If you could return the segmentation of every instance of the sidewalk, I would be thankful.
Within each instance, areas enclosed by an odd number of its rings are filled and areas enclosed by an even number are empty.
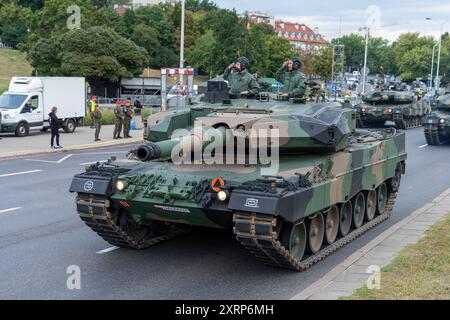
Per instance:
[[[65,148],[58,150],[50,150],[50,141],[51,135],[49,130],[46,132],[32,132],[29,136],[21,138],[15,137],[13,134],[9,135],[4,134],[0,135],[0,159],[37,154],[42,154],[60,152],[111,146],[127,144],[138,143],[143,141],[143,130],[132,130],[130,134],[134,138],[114,140],[113,137],[114,125],[104,125],[101,129],[99,138],[102,140],[98,142],[94,142],[94,134],[95,130],[88,127],[77,127],[74,133],[66,133],[60,129],[60,144]]]
[[[417,243],[423,236],[426,230],[447,214],[450,210],[450,189],[448,189],[430,203],[415,211],[408,217],[394,225],[374,239],[358,251],[353,254],[316,282],[292,298],[292,300],[334,300],[340,297],[349,296],[357,289],[362,287],[373,273],[368,273],[368,268],[371,266],[383,267],[390,263],[393,259],[402,249],[408,245]]]

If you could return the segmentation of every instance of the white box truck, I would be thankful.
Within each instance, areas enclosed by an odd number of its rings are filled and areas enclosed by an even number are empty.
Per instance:
[[[86,111],[86,85],[85,78],[79,77],[13,77],[10,83],[8,91],[4,93],[0,97],[0,133],[15,133],[15,135],[20,137],[27,136],[31,130],[39,130],[44,131],[49,128],[48,115],[54,106],[58,107],[57,115],[65,132],[70,133],[74,132],[76,126],[84,122]]]

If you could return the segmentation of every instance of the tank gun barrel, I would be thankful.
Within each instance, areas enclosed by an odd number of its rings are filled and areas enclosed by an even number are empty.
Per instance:
[[[201,126],[193,129],[189,135],[184,136],[158,142],[150,142],[137,148],[135,154],[138,159],[142,161],[149,161],[157,159],[171,157],[172,153],[175,148],[183,153],[187,150],[202,150],[214,141],[212,137],[219,137],[224,144],[228,140],[227,133],[228,135],[226,128],[222,126],[217,128],[206,126]]]

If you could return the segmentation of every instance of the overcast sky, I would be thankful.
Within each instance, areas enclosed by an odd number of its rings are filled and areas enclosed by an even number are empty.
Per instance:
[[[375,36],[381,36],[393,42],[399,34],[406,32],[419,32],[425,35],[432,35],[438,38],[440,25],[448,21],[443,27],[443,31],[450,31],[450,0],[381,0],[377,1],[355,0],[322,0],[318,1],[310,0],[306,1],[302,0],[211,0],[221,7],[231,9],[235,8],[238,13],[242,13],[247,10],[268,12],[276,18],[303,23],[312,28],[318,27],[320,32],[328,40],[338,37],[340,24],[342,34],[357,33],[359,28],[365,26],[368,21],[371,28],[371,34]],[[437,22],[426,21],[427,16]],[[364,30],[358,33],[364,34]]]

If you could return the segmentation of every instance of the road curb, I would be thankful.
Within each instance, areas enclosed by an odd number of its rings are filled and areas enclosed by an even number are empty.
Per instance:
[[[442,201],[450,196],[450,187],[429,203],[411,213],[409,216],[395,224],[372,240],[362,248],[351,255],[317,281],[290,299],[291,300],[307,300],[313,298],[324,299],[325,295],[332,296],[327,288],[338,281],[335,281],[339,276],[346,272],[359,261],[365,258],[369,260],[374,257],[370,257],[370,253],[374,254],[373,250],[390,237],[396,233],[401,229],[411,223],[420,216],[426,214],[431,209],[439,205]],[[335,297],[330,297],[333,299],[352,293],[355,289],[350,289],[346,292],[340,289],[341,294],[336,294]],[[365,283],[358,281],[358,288],[362,286]],[[395,254],[402,250],[399,245],[396,253]],[[428,229],[428,227],[424,227],[422,234]],[[388,261],[384,264],[389,263],[393,258],[392,256]],[[443,217],[448,211],[442,213]],[[367,273],[367,279],[369,278],[370,274]]]
[[[131,145],[140,143],[144,143],[144,140],[140,138],[131,138],[126,140],[114,141],[109,141],[78,145],[67,147],[63,149],[55,150],[38,151],[28,150],[23,150],[12,152],[0,154],[0,161],[4,160],[8,160],[31,156],[48,155],[60,154],[83,150],[90,150],[100,148]]]

